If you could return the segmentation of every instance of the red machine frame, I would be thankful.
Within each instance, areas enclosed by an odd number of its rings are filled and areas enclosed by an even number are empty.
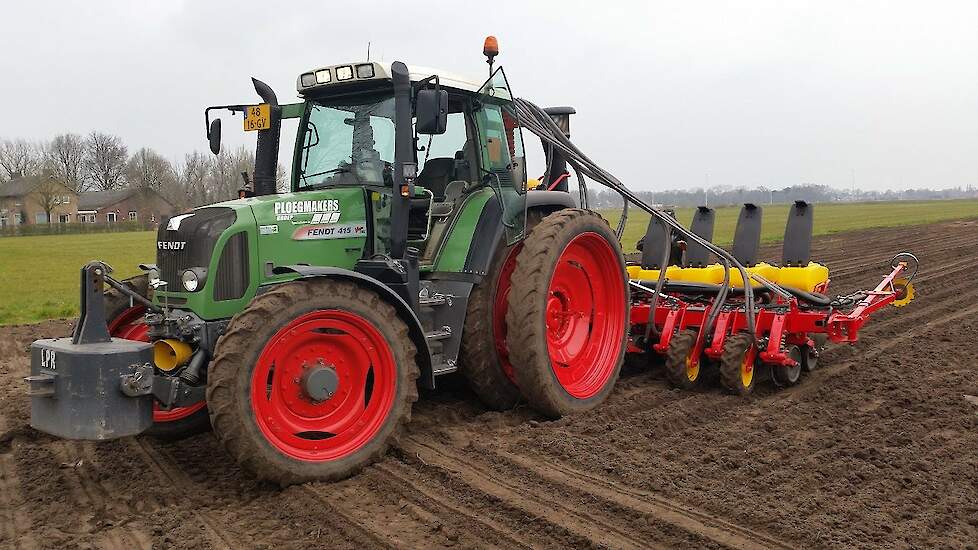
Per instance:
[[[811,305],[801,306],[799,298],[776,295],[775,301],[757,305],[754,325],[756,338],[767,338],[767,343],[758,353],[756,347],[752,345],[750,353],[757,353],[761,362],[776,366],[794,367],[800,364],[787,353],[785,344],[814,347],[813,334],[824,334],[834,343],[851,343],[857,341],[860,328],[874,312],[891,304],[909,291],[896,284],[899,277],[909,271],[909,261],[895,261],[891,264],[892,270],[873,290],[852,294],[861,298],[851,310],[841,311],[832,305]],[[716,318],[711,337],[702,329],[714,306],[712,302],[702,303],[693,302],[680,292],[672,293],[662,293],[653,318],[658,338],[648,346],[656,353],[665,354],[674,335],[685,329],[696,329],[698,334],[690,359],[696,366],[703,356],[716,360],[720,360],[727,337],[748,328],[748,317],[743,301],[725,303]],[[647,326],[650,318],[652,306],[646,296],[632,303],[630,317],[631,325]],[[627,350],[637,353],[647,352],[633,334]],[[909,279],[916,273],[915,264]]]

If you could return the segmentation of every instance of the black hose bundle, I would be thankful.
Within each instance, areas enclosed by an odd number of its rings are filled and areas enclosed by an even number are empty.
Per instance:
[[[745,302],[747,310],[747,330],[755,336],[755,309],[752,279],[774,292],[785,296],[785,291],[776,285],[759,277],[752,276],[731,254],[683,227],[672,217],[644,202],[611,174],[596,164],[577,148],[543,109],[524,99],[518,98],[514,100],[521,126],[539,137],[547,147],[558,150],[574,169],[581,182],[584,176],[619,193],[626,202],[617,232],[620,238],[623,231],[628,204],[632,203],[686,238],[703,246],[719,258],[724,267],[724,279],[704,326],[709,334],[727,298],[730,288],[730,273],[731,265],[738,269],[745,284]],[[652,298],[651,311],[654,312],[665,280],[666,268],[662,267]],[[650,319],[646,337],[654,324],[654,319]],[[660,265],[667,265],[667,260]]]

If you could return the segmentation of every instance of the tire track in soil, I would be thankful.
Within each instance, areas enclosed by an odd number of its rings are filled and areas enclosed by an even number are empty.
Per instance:
[[[120,523],[124,526],[132,517],[127,510],[117,505],[112,493],[90,474],[93,463],[90,450],[92,443],[60,440],[53,444],[55,456],[61,460],[61,465],[70,495],[74,497],[80,507],[91,511],[95,522],[92,536],[96,538],[95,542],[98,546],[112,550],[128,550],[134,548],[148,548],[147,539],[125,528],[120,529],[111,527]]]
[[[353,548],[364,547],[364,544],[352,544],[345,540],[319,539],[322,534],[345,532],[346,526],[327,514],[322,514],[319,502],[312,503],[299,486],[281,489],[247,479],[247,475],[226,461],[200,463],[196,461],[202,449],[212,449],[216,452],[221,452],[208,433],[174,445],[143,438],[139,443],[144,453],[152,457],[158,455],[154,469],[163,482],[173,482],[180,490],[178,504],[170,509],[192,510],[192,518],[215,547],[242,548],[261,547],[268,548],[292,545],[308,547]]]
[[[299,489],[318,501],[324,509],[323,518],[332,525],[334,532],[342,533],[347,541],[355,541],[356,547],[367,548],[381,547],[386,548],[396,548],[395,544],[387,536],[394,537],[402,533],[391,533],[385,529],[386,523],[378,523],[371,510],[360,510],[354,511],[344,507],[344,499],[335,484],[325,483],[310,483],[299,486]],[[356,497],[360,499],[365,496],[376,497],[368,493],[360,492]],[[362,523],[354,515],[358,516]],[[371,527],[366,526],[371,523]],[[362,504],[361,499],[358,503]]]
[[[150,448],[150,443],[143,438],[128,438],[127,446],[133,453],[142,457],[142,461],[148,465],[156,477],[163,483],[171,484],[175,488],[188,494],[192,494],[198,491],[199,487],[182,471],[173,466],[174,462],[169,456],[167,460],[159,460],[163,454],[161,450]],[[204,510],[198,510],[195,515],[212,547],[230,550],[243,547],[243,542],[237,540],[235,536],[221,528],[221,522],[215,520],[209,512]],[[182,503],[167,493],[161,498],[167,506],[179,507]]]
[[[451,525],[460,520],[466,522],[465,532],[474,534],[478,538],[464,541],[464,546],[471,547],[479,543],[486,544],[496,548],[532,548],[521,540],[519,531],[508,528],[486,516],[473,513],[462,503],[452,503],[453,497],[441,490],[428,485],[422,487],[420,472],[410,470],[404,462],[385,461],[374,465],[371,469],[383,475],[385,483],[393,487],[400,497],[423,511],[431,517],[430,523],[436,522]],[[497,541],[505,542],[500,545]]]
[[[489,519],[521,537],[524,543],[531,547],[584,548],[594,548],[595,543],[568,530],[560,523],[540,514],[540,508],[528,510],[487,491],[479,485],[470,483],[454,470],[426,462],[418,453],[412,454],[404,451],[403,447],[396,450],[400,467],[413,476],[411,485],[426,493],[439,492],[447,492],[451,499],[458,501],[460,506],[477,511],[480,517]]]
[[[897,240],[886,240],[882,242],[870,242],[865,244],[864,248],[872,247],[876,249],[885,248],[891,251],[886,253],[871,253],[858,256],[854,265],[851,261],[852,257],[850,253],[838,253],[819,254],[821,247],[813,246],[812,253],[814,260],[824,263],[846,262],[846,266],[850,265],[854,268],[866,267],[875,265],[882,266],[886,264],[899,252],[907,251],[915,254],[918,258],[922,255],[930,256],[942,254],[960,248],[973,248],[976,244],[973,238],[965,235],[947,239],[942,239],[935,248],[929,248],[919,253],[909,250],[904,250],[893,245]]]
[[[582,508],[572,508],[564,502],[546,497],[542,492],[531,495],[514,479],[502,476],[488,467],[478,466],[468,457],[462,456],[454,450],[433,442],[412,438],[402,444],[405,451],[418,454],[419,459],[457,474],[467,483],[517,507],[531,513],[542,510],[551,510],[558,513],[547,516],[547,520],[558,525],[579,537],[586,539],[596,546],[606,545],[615,548],[668,548],[660,542],[649,538],[646,534],[624,528],[611,522],[610,518],[601,517]]]
[[[978,314],[978,303],[973,303],[971,307],[958,310],[954,313],[931,320],[925,324],[913,324],[913,328],[897,336],[892,335],[874,346],[862,349],[857,360],[849,361],[816,369],[807,378],[809,382],[783,390],[778,394],[781,399],[788,400],[800,400],[809,395],[821,386],[817,383],[831,376],[850,369],[860,363],[866,362],[881,355],[891,349],[910,340],[917,338],[920,334],[938,327],[949,325],[955,322]],[[914,318],[924,317],[926,315],[918,315]]]
[[[30,519],[22,511],[21,481],[16,471],[16,466],[10,453],[0,453],[0,507],[4,513],[5,539],[0,539],[0,543],[7,540],[12,548],[32,549],[39,548],[38,542],[33,536]]]
[[[796,547],[760,532],[744,528],[686,505],[637,489],[594,476],[564,464],[559,464],[546,458],[520,456],[498,449],[490,449],[479,446],[479,452],[493,453],[521,468],[531,471],[555,484],[571,486],[590,493],[601,499],[608,501],[641,514],[650,514],[683,530],[727,547],[743,549],[752,548],[768,548],[791,549]]]

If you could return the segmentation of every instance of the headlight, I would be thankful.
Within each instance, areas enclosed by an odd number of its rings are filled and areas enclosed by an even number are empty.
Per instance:
[[[317,82],[316,74],[312,73],[306,73],[301,75],[300,80],[301,85],[304,87],[314,86]]]
[[[329,69],[323,69],[315,72],[316,82],[320,84],[329,83],[331,79],[331,77]]]
[[[194,292],[201,288],[206,278],[206,271],[202,268],[192,268],[184,271],[181,276],[182,285],[187,292]]]
[[[337,80],[341,81],[346,80],[352,79],[354,75],[352,66],[343,66],[335,68],[336,76]]]
[[[357,77],[363,79],[370,78],[374,78],[374,68],[372,64],[365,64],[361,65],[357,65],[356,68],[357,73]]]

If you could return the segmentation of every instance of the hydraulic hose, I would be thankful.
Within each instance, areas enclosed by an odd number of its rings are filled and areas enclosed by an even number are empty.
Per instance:
[[[717,256],[724,267],[724,279],[704,326],[707,332],[712,331],[715,321],[727,298],[730,287],[730,266],[737,267],[745,284],[745,304],[747,311],[748,331],[755,336],[755,306],[752,279],[773,292],[784,295],[785,291],[774,284],[748,273],[745,267],[729,253],[683,227],[675,220],[640,199],[611,174],[592,161],[567,138],[552,119],[542,109],[527,100],[517,98],[514,102],[520,117],[521,125],[539,137],[549,147],[558,150],[575,170],[581,180],[582,174],[619,193],[624,199],[623,215],[617,231],[619,238],[623,231],[629,201],[633,203],[684,237],[704,247]],[[653,312],[665,279],[665,269],[661,269],[653,298]]]

